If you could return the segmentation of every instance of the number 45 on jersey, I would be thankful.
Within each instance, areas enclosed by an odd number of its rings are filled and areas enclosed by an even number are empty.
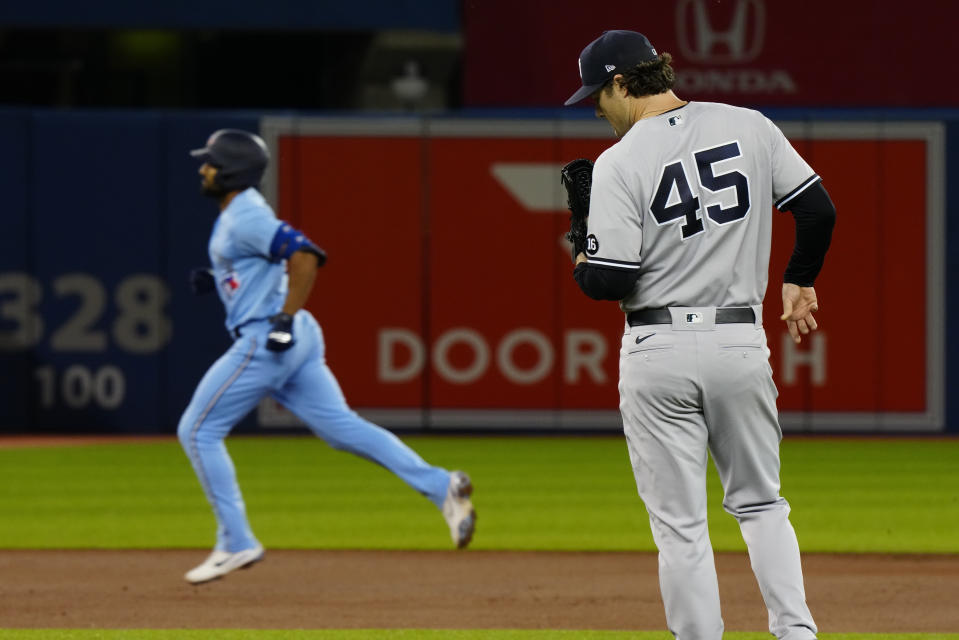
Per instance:
[[[725,224],[743,219],[750,209],[748,177],[737,170],[716,174],[714,164],[741,156],[739,144],[734,141],[691,154],[698,176],[698,183],[704,188],[714,193],[727,189],[735,189],[736,203],[726,209],[717,203],[706,207],[706,215],[717,224]],[[663,225],[681,219],[685,221],[681,228],[681,235],[684,240],[704,231],[703,219],[698,213],[700,209],[700,198],[693,193],[683,160],[679,159],[664,166],[658,187],[650,205],[650,210],[658,225]],[[674,189],[678,199],[669,205]]]

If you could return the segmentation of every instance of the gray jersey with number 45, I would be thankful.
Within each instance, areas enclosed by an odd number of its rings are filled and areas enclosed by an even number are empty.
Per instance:
[[[785,210],[792,199],[820,179],[790,144],[777,126],[758,111],[714,103],[693,102],[660,115],[638,121],[619,141],[600,155],[594,166],[586,254],[591,266],[640,271],[634,290],[620,304],[624,311],[673,306],[748,306],[761,304],[767,286],[773,206]]]

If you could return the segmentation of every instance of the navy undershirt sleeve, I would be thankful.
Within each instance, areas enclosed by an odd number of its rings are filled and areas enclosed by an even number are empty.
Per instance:
[[[628,296],[632,291],[638,278],[639,271],[635,269],[624,270],[607,268],[586,263],[579,263],[574,270],[574,278],[582,291],[591,298],[598,300],[613,300],[618,301]]]
[[[836,210],[825,188],[819,183],[811,186],[789,203],[787,208],[794,216],[796,231],[794,249],[784,274],[784,282],[806,287],[812,286],[822,267],[826,253],[829,247],[836,216]]]

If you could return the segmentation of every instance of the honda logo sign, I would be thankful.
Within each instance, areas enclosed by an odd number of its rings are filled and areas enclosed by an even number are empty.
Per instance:
[[[765,7],[762,0],[737,0],[732,3],[732,17],[726,17],[728,10],[724,11],[724,15],[719,17],[716,5],[707,4],[706,0],[680,0],[677,4],[677,15],[678,45],[683,56],[690,61],[705,63],[741,63],[756,59],[762,50],[765,27]]]

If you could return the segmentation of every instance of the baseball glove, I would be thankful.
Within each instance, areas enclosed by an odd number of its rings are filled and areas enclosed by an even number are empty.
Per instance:
[[[568,163],[561,169],[561,181],[567,192],[567,202],[570,212],[570,230],[565,234],[565,238],[572,244],[572,259],[574,264],[579,253],[584,252],[586,247],[587,229],[593,166],[593,162],[587,159],[579,158]]]

